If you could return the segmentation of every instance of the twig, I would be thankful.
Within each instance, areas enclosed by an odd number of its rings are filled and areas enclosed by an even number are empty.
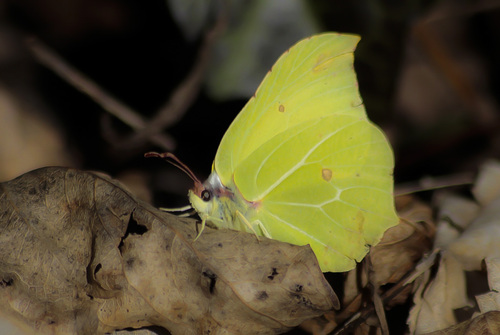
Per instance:
[[[365,259],[364,265],[365,265],[366,272],[368,275],[368,279],[369,285],[371,289],[373,305],[380,324],[380,329],[383,335],[389,335],[389,329],[382,299],[379,293],[380,287],[376,282],[374,276],[374,272],[370,254]]]
[[[35,38],[31,38],[27,42],[28,47],[39,62],[44,65],[76,88],[90,97],[104,109],[135,130],[140,130],[146,127],[147,123],[140,115],[115,98],[94,82],[66,62],[58,55],[40,41]],[[150,135],[149,139],[164,150],[171,151],[175,148],[175,142],[169,135],[155,133]]]
[[[121,144],[124,146],[133,146],[144,141],[149,135],[159,133],[163,129],[172,125],[179,121],[186,112],[193,102],[200,89],[204,76],[209,64],[213,46],[217,38],[224,30],[226,26],[226,14],[223,6],[214,26],[205,34],[203,43],[198,53],[195,65],[188,75],[172,94],[170,98],[164,105],[142,130],[133,135],[125,142]]]
[[[439,249],[435,249],[431,254],[420,261],[411,272],[408,273],[393,286],[381,295],[382,303],[385,304],[402,292],[408,284],[412,283],[415,279],[434,265],[436,257],[439,253]],[[369,317],[375,313],[375,306],[372,304],[351,316],[351,318],[335,329],[331,334],[334,335],[340,335],[349,334],[351,330],[363,322],[365,322]],[[361,294],[359,294],[359,298],[357,297],[354,299],[360,299]]]
[[[417,192],[433,190],[440,189],[448,187],[468,185],[474,183],[474,174],[467,172],[435,177],[426,177],[414,182],[410,182],[396,185],[395,190],[395,196],[400,196]]]

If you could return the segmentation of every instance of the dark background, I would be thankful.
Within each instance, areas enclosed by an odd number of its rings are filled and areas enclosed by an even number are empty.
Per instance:
[[[145,151],[164,151],[148,142],[125,148],[120,146],[121,141],[110,141],[108,131],[123,139],[131,135],[132,130],[107,112],[92,100],[36,61],[26,46],[26,39],[35,36],[72,65],[145,118],[151,118],[171,95],[196,63],[196,55],[201,46],[203,34],[187,39],[164,0],[111,0],[4,0],[0,5],[0,85],[22,106],[29,105],[19,120],[35,115],[51,125],[62,143],[61,159],[31,161],[22,155],[26,148],[9,155],[0,156],[0,176],[3,181],[38,166],[60,164],[105,172],[117,176],[132,171],[140,176],[154,193],[154,204],[173,207],[187,204],[186,192],[192,183],[181,172],[159,160],[142,158]],[[385,130],[394,148],[396,161],[395,176],[397,185],[427,177],[455,176],[462,173],[474,174],[485,160],[500,158],[499,88],[500,68],[500,1],[335,1],[311,1],[310,8],[319,30],[357,33],[363,38],[354,56],[360,89],[369,117]],[[248,98],[213,99],[203,86],[180,121],[164,130],[178,143],[174,152],[202,179],[208,175],[219,142],[228,126]],[[44,152],[47,141],[31,141],[32,150]],[[11,142],[0,134],[0,153]],[[216,19],[214,14],[201,32],[210,29]],[[0,110],[2,119],[8,115]]]

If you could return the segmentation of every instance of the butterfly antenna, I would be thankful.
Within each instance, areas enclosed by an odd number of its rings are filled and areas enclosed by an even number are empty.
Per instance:
[[[144,154],[144,157],[148,158],[151,157],[156,157],[164,159],[166,161],[174,166],[178,168],[186,174],[193,180],[195,184],[201,184],[201,182],[196,176],[189,168],[189,167],[173,154],[169,152],[161,153],[153,152],[149,152]]]

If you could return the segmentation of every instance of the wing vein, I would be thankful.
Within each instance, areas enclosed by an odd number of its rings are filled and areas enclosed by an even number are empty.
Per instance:
[[[358,120],[355,121],[337,129],[322,139],[316,144],[309,149],[302,159],[293,166],[278,179],[257,197],[258,199],[262,199],[285,180],[299,168],[303,166],[308,157],[322,144],[340,131],[353,124],[360,121]],[[271,153],[264,159],[259,167],[259,172],[264,164],[269,158],[276,150],[272,150],[274,151]],[[304,132],[307,128],[303,130]]]
[[[329,249],[345,257],[352,259],[352,258],[346,255],[335,249],[330,245],[309,234],[296,226],[289,223],[283,219],[276,215],[270,212],[267,213],[274,218],[288,227],[306,236],[311,240],[312,240]]]
[[[322,48],[329,42],[328,40],[318,45],[314,50],[312,50],[304,57],[299,57],[304,50],[305,49],[299,49],[299,53],[294,58],[294,62],[290,71],[288,71],[286,79],[282,81],[287,84],[281,84],[278,92],[274,92],[274,87],[278,78],[280,77],[279,73],[283,70],[281,66],[272,68],[270,73],[274,76],[273,81],[265,92],[261,92],[260,85],[254,98],[255,102],[252,110],[253,111],[247,114],[252,114],[257,110],[268,110],[272,104],[276,102],[277,98],[268,97],[272,91],[274,93],[274,97],[280,97],[283,92],[307,75],[307,71],[297,76],[292,82],[288,82],[288,80],[297,70],[301,66],[313,55],[316,54],[317,50]],[[253,129],[255,125],[267,113],[259,113],[259,115],[247,126],[245,131],[241,138],[244,139],[240,142],[243,143],[251,136],[250,129]],[[348,51],[328,58],[322,61],[324,62],[352,53],[352,51]],[[344,86],[346,87],[337,88],[329,91],[331,92],[342,89],[351,87],[353,86]],[[233,171],[235,167],[233,159],[233,155],[231,155],[231,164]],[[301,62],[297,65],[295,64],[300,58]],[[319,77],[317,81],[322,81]],[[321,93],[318,97],[322,95]],[[245,158],[240,158],[241,160]]]

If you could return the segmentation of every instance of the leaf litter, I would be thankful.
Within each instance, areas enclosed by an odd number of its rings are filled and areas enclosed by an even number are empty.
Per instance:
[[[59,168],[39,169],[0,185],[0,246],[3,257],[0,261],[0,285],[2,304],[2,316],[37,333],[73,333],[90,334],[155,325],[167,329],[173,334],[271,334],[284,332],[302,322],[303,329],[314,334],[342,334],[354,329],[354,334],[368,334],[372,328],[384,329],[384,310],[413,299],[413,307],[407,321],[412,334],[498,334],[500,296],[498,232],[500,163],[491,162],[484,166],[472,191],[476,200],[443,191],[436,197],[438,225],[434,227],[431,208],[411,195],[396,198],[401,223],[387,231],[381,243],[372,249],[368,258],[356,269],[348,273],[344,284],[343,309],[337,313],[332,310],[340,306],[335,294],[321,273],[313,253],[308,247],[299,247],[229,230],[207,230],[196,243],[191,242],[197,234],[196,222],[164,213],[135,198],[119,183],[102,174]],[[486,274],[490,291],[471,296],[467,291],[470,270]],[[476,314],[459,324],[456,310],[476,308]],[[347,321],[354,316],[359,321]]]
[[[435,247],[441,250],[434,276],[431,269],[425,272],[413,297],[414,306],[410,312],[408,322],[411,334],[500,334],[500,273],[500,207],[500,162],[491,161],[482,166],[472,191],[475,200],[447,193],[438,198],[438,223]],[[470,298],[466,286],[473,286],[478,283],[468,282],[467,271],[486,271],[490,291]],[[458,323],[456,311],[467,307],[475,311],[469,320]]]
[[[388,230],[380,244],[372,248],[368,258],[357,268],[348,273],[344,285],[343,308],[340,312],[332,311],[319,318],[305,322],[302,327],[315,335],[334,334],[369,334],[376,330],[378,334],[388,333],[383,310],[402,304],[411,299],[413,303],[407,321],[410,334],[456,335],[460,334],[500,334],[500,243],[500,162],[491,161],[482,167],[472,190],[473,199],[447,191],[437,192],[435,198],[437,210],[437,225],[433,223],[433,214],[430,207],[413,196],[401,196],[396,198],[400,224]],[[481,292],[481,283],[476,280],[487,277],[488,290]]]
[[[173,334],[274,334],[281,333],[307,320],[339,307],[338,299],[321,272],[312,250],[307,246],[296,246],[263,238],[257,240],[253,235],[229,230],[206,230],[195,243],[196,221],[176,217],[158,210],[136,198],[124,189],[121,184],[102,174],[63,168],[42,168],[0,185],[0,253],[4,255],[0,261],[0,299],[2,314],[19,323],[30,326],[35,333],[74,334],[98,334],[126,328],[137,328],[154,325],[167,329]]]

